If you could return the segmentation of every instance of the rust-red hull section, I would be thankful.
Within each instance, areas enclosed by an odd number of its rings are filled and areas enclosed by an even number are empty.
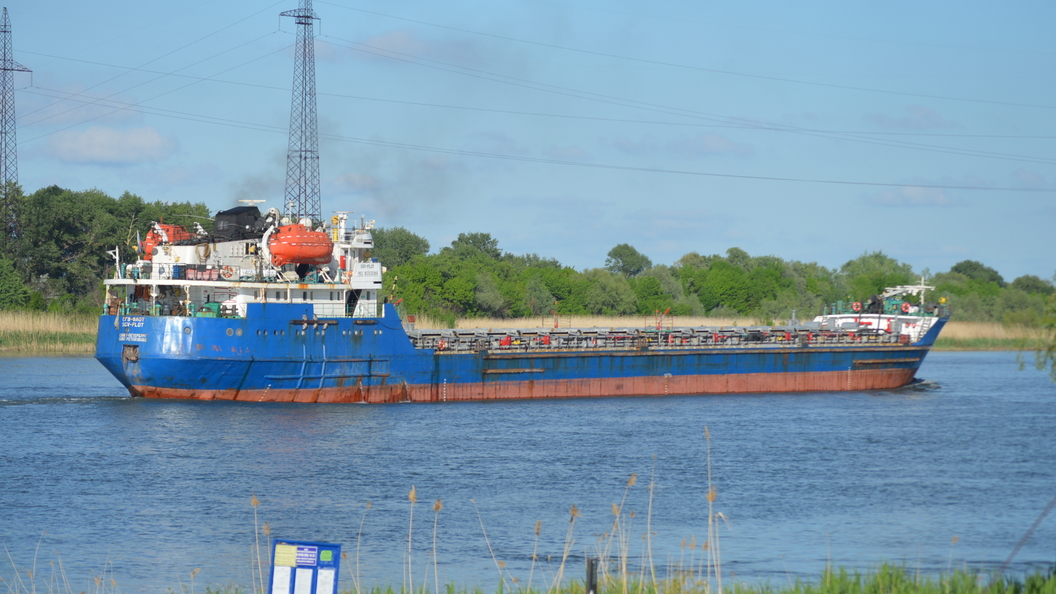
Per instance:
[[[408,385],[282,390],[195,390],[132,386],[129,391],[135,396],[154,398],[251,401],[256,402],[371,403],[465,401],[626,396],[692,395],[746,393],[836,391],[888,389],[900,387],[914,380],[915,369],[879,369],[847,371],[716,375],[528,381],[483,382],[466,384]]]

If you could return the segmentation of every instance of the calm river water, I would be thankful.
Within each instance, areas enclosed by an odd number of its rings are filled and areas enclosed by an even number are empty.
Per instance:
[[[1034,368],[1031,354],[1021,371],[1015,353],[940,353],[930,353],[919,375],[926,383],[898,391],[399,405],[300,405],[132,400],[93,358],[0,358],[0,542],[11,555],[0,557],[0,576],[9,582],[36,562],[37,587],[61,563],[73,591],[91,590],[93,575],[114,580],[121,592],[160,592],[188,585],[196,567],[195,586],[252,585],[251,550],[254,540],[253,494],[259,498],[258,517],[275,537],[341,543],[349,557],[341,573],[342,589],[353,587],[348,568],[359,550],[359,573],[366,584],[403,584],[409,530],[412,534],[411,575],[420,584],[431,569],[434,520],[440,581],[497,588],[498,574],[488,548],[526,586],[538,520],[541,524],[533,586],[554,575],[568,533],[571,505],[578,507],[567,576],[582,577],[584,553],[594,553],[633,472],[638,482],[628,490],[625,511],[632,562],[641,557],[647,521],[651,524],[653,562],[662,567],[700,557],[707,524],[708,463],[704,427],[710,430],[714,508],[728,519],[720,529],[723,573],[751,583],[816,577],[827,562],[865,570],[887,560],[934,573],[952,567],[995,569],[1004,562],[1056,494],[1056,385]],[[1056,518],[1047,516],[1015,557],[1013,569],[1045,568],[1056,561]],[[417,495],[412,524],[408,494],[413,485]],[[682,546],[696,537],[695,553]]]

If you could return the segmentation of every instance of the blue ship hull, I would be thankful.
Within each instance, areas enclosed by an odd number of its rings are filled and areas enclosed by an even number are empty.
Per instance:
[[[762,345],[688,347],[664,344],[615,349],[519,349],[515,347],[465,352],[415,348],[391,304],[379,318],[312,319],[310,305],[272,303],[251,305],[243,318],[217,318],[166,316],[104,315],[100,320],[96,357],[137,397],[314,402],[395,402],[603,396],[882,389],[909,384],[947,319],[938,318],[923,338],[914,344]]]

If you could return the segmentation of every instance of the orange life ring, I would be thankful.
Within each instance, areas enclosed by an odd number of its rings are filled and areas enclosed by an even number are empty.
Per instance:
[[[861,310],[861,303],[859,302],[854,302],[852,305],[852,310],[856,312],[860,312]]]
[[[903,302],[902,306],[901,308],[904,313],[909,313],[909,312],[911,308],[910,304],[907,302]]]
[[[446,350],[447,346],[447,344],[445,340],[444,339],[440,339],[437,344],[437,349],[440,350]]]
[[[231,280],[235,275],[235,271],[234,267],[230,266],[224,266],[221,270],[221,275],[224,279]]]

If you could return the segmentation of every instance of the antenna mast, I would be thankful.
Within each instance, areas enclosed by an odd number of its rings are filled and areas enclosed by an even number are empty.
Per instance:
[[[314,21],[319,18],[312,9],[310,0],[301,0],[299,9],[282,12],[281,16],[294,17],[298,27],[296,44],[292,102],[285,196],[285,213],[295,218],[309,217],[318,221],[321,216],[320,185],[314,53]]]
[[[7,254],[9,238],[12,234],[14,222],[14,210],[9,185],[18,182],[17,167],[16,121],[14,95],[14,72],[32,72],[27,68],[14,61],[13,57],[11,27],[7,9],[4,6],[0,26],[0,43],[2,50],[0,57],[0,118],[0,195],[2,195],[2,217],[3,252]]]

